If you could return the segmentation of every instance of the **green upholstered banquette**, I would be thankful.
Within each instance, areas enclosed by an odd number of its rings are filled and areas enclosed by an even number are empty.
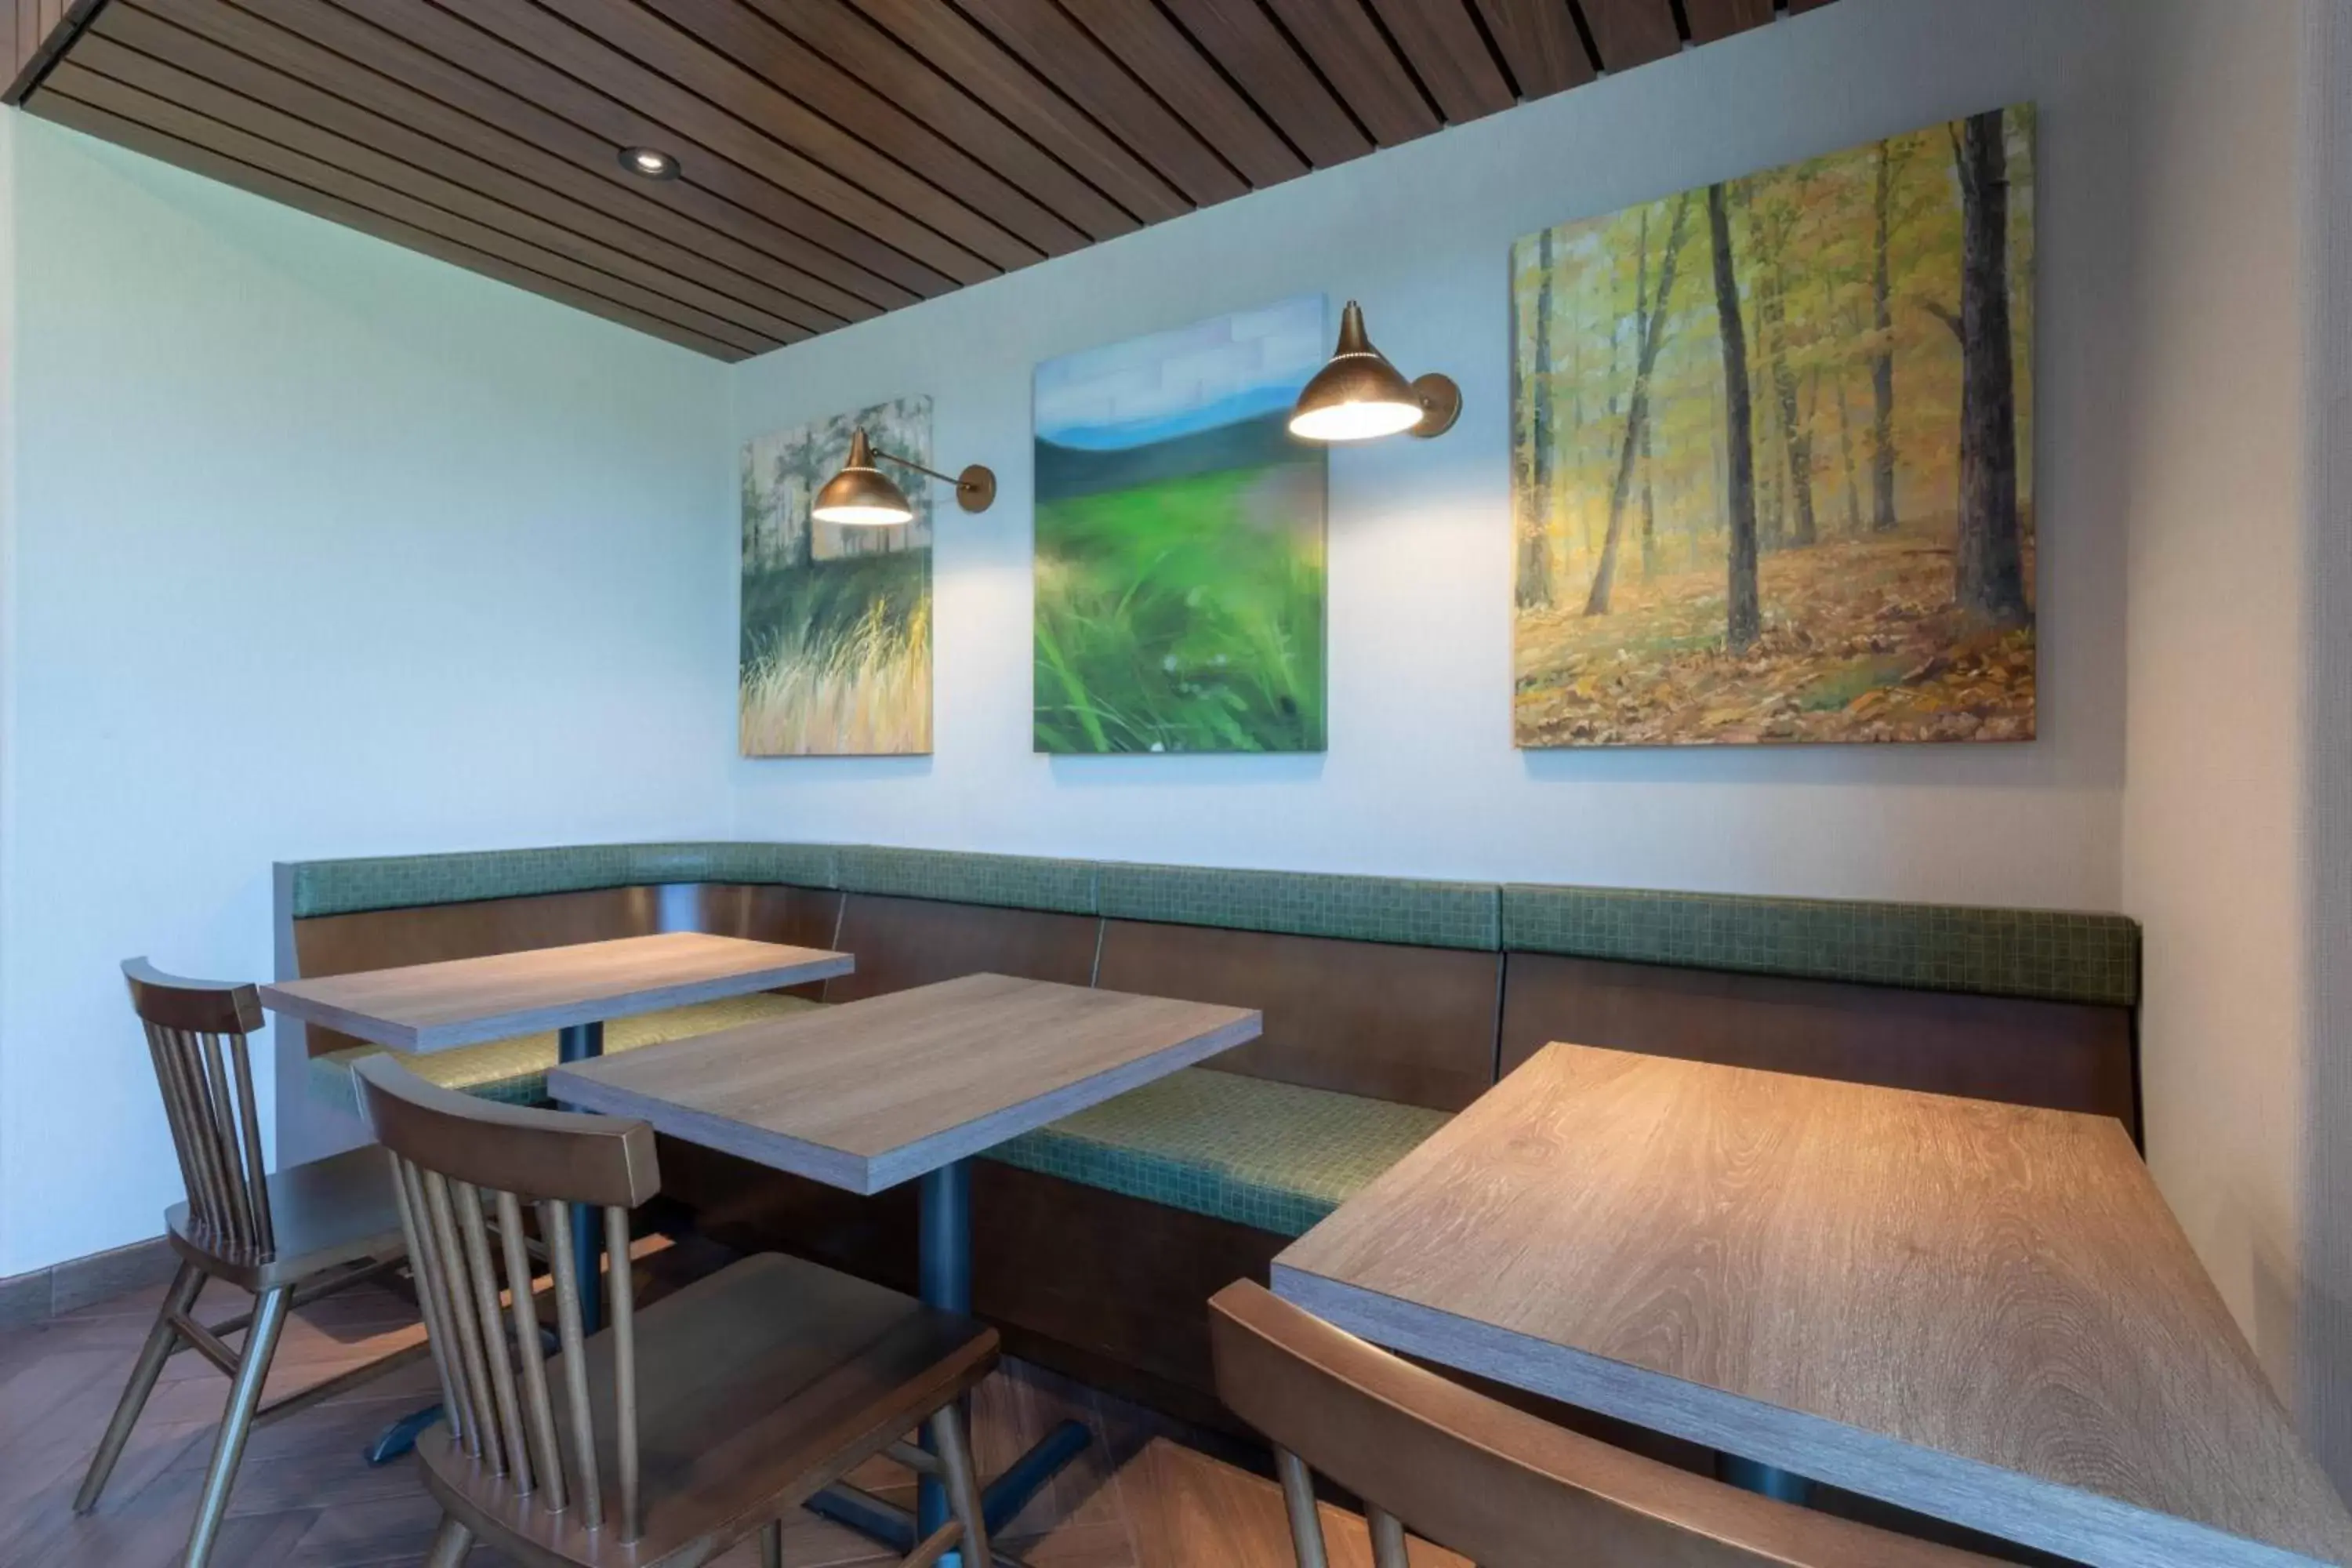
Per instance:
[[[848,951],[857,970],[817,986],[614,1022],[605,1042],[614,1051],[983,970],[1261,1008],[1266,1029],[1252,1045],[992,1150],[978,1179],[977,1305],[1021,1351],[1194,1416],[1212,1415],[1202,1302],[1372,1180],[1544,1041],[1552,1038],[2111,1114],[2138,1130],[2133,1032],[2139,933],[2118,916],[1090,862],[865,846],[710,843],[603,846],[280,864],[276,878],[281,979],[669,930],[702,930]],[[738,1247],[779,1246],[903,1285],[912,1271],[912,1203],[903,1192],[859,1200],[713,1152],[664,1142],[666,1182],[701,1228]],[[281,1021],[281,1140],[299,1155],[351,1139],[349,1064],[373,1047]],[[448,1052],[418,1064],[440,1082],[507,1100],[539,1099],[554,1041],[535,1037]]]

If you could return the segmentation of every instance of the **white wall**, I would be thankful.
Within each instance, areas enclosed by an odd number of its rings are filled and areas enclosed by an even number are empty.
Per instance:
[[[20,115],[12,115],[15,257],[16,511],[0,547],[6,633],[0,674],[0,1277],[153,1234],[177,1181],[150,1071],[114,966],[134,952],[184,973],[248,978],[271,972],[269,865],[273,858],[709,834],[726,829],[734,483],[724,439],[724,369],[712,362]]]
[[[2342,1135],[2352,1121],[2352,10],[2325,4],[2308,6],[2302,46],[2304,110],[2297,139],[2305,163],[2305,455],[2310,672],[2307,683],[2307,992],[2311,999],[2304,1128],[2304,1206],[2307,1215],[2301,1316],[2303,1413],[2306,1429],[2333,1476],[2352,1479],[2352,1226],[2339,1217],[2352,1212],[2352,1142]]]
[[[2141,1034],[2149,1160],[2169,1199],[2279,1387],[2294,1391],[2305,1215],[2300,1194],[2308,962],[2305,899],[2305,439],[2297,110],[2300,5],[2223,7],[2175,2],[2150,6],[2142,65],[2143,204],[2135,237],[2137,352],[2116,387],[2130,423],[2131,528],[2124,564],[2130,605],[2122,907],[2145,924],[2145,1005]]]
[[[1841,4],[751,362],[733,382],[739,437],[900,394],[930,393],[940,459],[994,465],[1003,491],[983,518],[947,511],[937,531],[936,756],[911,760],[736,763],[741,832],[1171,861],[2071,907],[2114,907],[2119,891],[2116,800],[2121,785],[2124,488],[2113,388],[2131,349],[2116,281],[2131,272],[2125,5],[2020,0],[1847,0]],[[1507,257],[1513,238],[1540,226],[2023,98],[2042,106],[2039,512],[2042,520],[2042,740],[2028,746],[1521,753],[1510,746]],[[1467,408],[1447,437],[1333,453],[1330,510],[1330,742],[1325,756],[1044,759],[1030,752],[1030,370],[1049,356],[1307,290],[1364,301],[1375,341],[1409,374],[1440,368],[1460,380]]]

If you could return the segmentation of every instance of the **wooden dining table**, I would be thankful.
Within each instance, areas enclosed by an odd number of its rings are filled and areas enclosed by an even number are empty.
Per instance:
[[[572,1065],[550,1074],[551,1093],[581,1108],[646,1120],[661,1132],[863,1195],[919,1183],[919,1294],[927,1304],[964,1314],[971,1310],[971,1158],[988,1148],[1255,1038],[1263,1029],[1258,1011],[982,973]],[[945,1497],[934,1480],[923,1478],[915,1517],[846,1488],[824,1495],[814,1506],[905,1552],[945,1520]],[[1087,1441],[1084,1426],[1065,1422],[987,1486],[982,1502],[991,1531],[1001,1529]]]
[[[698,932],[671,932],[280,982],[258,990],[264,1007],[404,1053],[424,1054],[551,1030],[557,1033],[559,1062],[586,1061],[603,1055],[603,1025],[610,1020],[781,988],[853,972],[849,954]],[[601,1317],[601,1239],[591,1205],[574,1205],[573,1252],[583,1321],[593,1333]],[[369,1451],[379,1464],[405,1452],[439,1411],[435,1406],[394,1424]]]
[[[1803,1477],[2085,1563],[2259,1565],[2352,1563],[2352,1519],[2309,1454],[2124,1130],[2115,1120],[1552,1043],[1275,1259],[1276,1292],[1361,1337],[1400,1352],[1705,1445],[1781,1496]]]

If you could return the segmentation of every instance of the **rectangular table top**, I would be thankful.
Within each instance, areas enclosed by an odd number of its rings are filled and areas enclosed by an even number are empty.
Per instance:
[[[568,1105],[648,1121],[657,1131],[863,1194],[879,1192],[1255,1038],[1263,1026],[1257,1011],[982,973],[560,1068],[550,1075],[550,1093]]]
[[[855,961],[844,953],[695,932],[673,932],[278,983],[259,988],[264,1006],[404,1052],[428,1052],[770,990],[850,973]]]
[[[1272,1282],[1279,1294],[1372,1342],[2093,1564],[2352,1563],[2352,1521],[2309,1455],[2120,1124],[2112,1120],[1553,1043],[1276,1258]]]

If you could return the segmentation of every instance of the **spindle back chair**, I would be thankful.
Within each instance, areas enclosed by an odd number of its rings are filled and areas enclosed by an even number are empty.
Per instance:
[[[758,1531],[767,1563],[780,1562],[782,1517],[877,1452],[918,1455],[900,1439],[928,1424],[956,1515],[908,1559],[927,1563],[963,1542],[975,1568],[989,1557],[959,1402],[996,1362],[994,1331],[818,1266],[770,1255],[746,1258],[642,1308],[629,1271],[630,1213],[661,1188],[653,1132],[645,1121],[508,1105],[440,1089],[383,1055],[356,1065],[363,1116],[387,1152],[448,1417],[418,1440],[428,1488],[446,1514],[426,1568],[454,1568],[478,1537],[523,1561],[688,1568]],[[572,1209],[598,1207],[608,1261],[606,1328],[585,1334],[573,1268]],[[543,1240],[553,1287],[556,1351],[543,1347],[526,1215]]]
[[[165,1213],[165,1233],[181,1261],[74,1503],[77,1513],[93,1510],[170,1355],[193,1347],[231,1379],[229,1395],[184,1560],[194,1568],[208,1561],[249,1431],[410,1363],[425,1352],[422,1329],[394,1335],[385,1355],[263,1406],[259,1399],[289,1310],[393,1269],[404,1259],[398,1221],[378,1153],[363,1150],[271,1173],[266,1168],[248,1040],[264,1017],[252,984],[187,980],[165,974],[141,957],[122,965],[134,1011],[142,1023],[187,1198]],[[257,1300],[249,1311],[207,1325],[193,1316],[198,1297],[214,1279],[250,1290]],[[246,1334],[241,1350],[226,1342],[241,1329]]]
[[[1326,1547],[1312,1480],[1318,1471],[1365,1501],[1375,1568],[1407,1568],[1406,1529],[1486,1568],[1546,1568],[1570,1559],[1590,1568],[1992,1568],[1993,1560],[1772,1500],[1571,1432],[1450,1382],[1350,1335],[1246,1280],[1225,1288],[1209,1304],[1218,1391],[1229,1408],[1273,1442],[1299,1568],[1327,1568]]]

